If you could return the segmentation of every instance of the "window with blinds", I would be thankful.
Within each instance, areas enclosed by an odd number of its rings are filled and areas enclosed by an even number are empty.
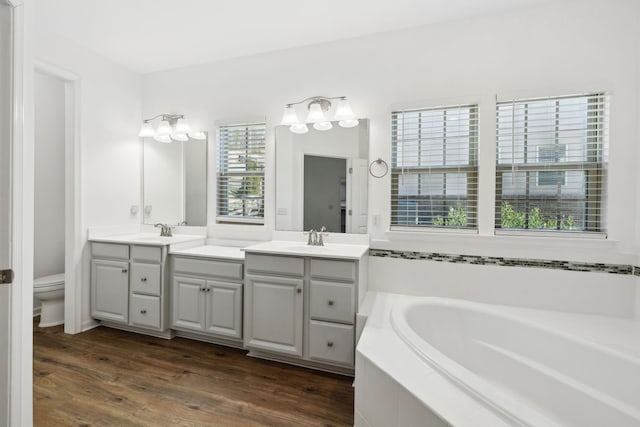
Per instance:
[[[218,128],[217,141],[217,222],[234,222],[264,224],[264,177],[265,155],[265,123],[225,126]]]
[[[605,219],[607,146],[607,123],[608,97],[604,93],[539,99],[516,100],[497,103],[496,229],[519,229],[561,232],[587,232],[604,233],[606,229]]]
[[[478,140],[478,105],[465,105],[392,112],[392,152],[391,227],[395,229],[409,227],[427,227],[465,229],[477,229],[477,198],[478,176],[477,148]]]

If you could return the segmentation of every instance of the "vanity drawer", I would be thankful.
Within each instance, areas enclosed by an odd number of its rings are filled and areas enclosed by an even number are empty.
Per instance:
[[[160,327],[160,315],[161,307],[160,298],[156,296],[139,295],[135,294],[131,296],[131,310],[130,317],[131,325],[147,327],[159,329]]]
[[[355,282],[356,278],[356,265],[355,261],[329,260],[312,258],[310,265],[310,273],[312,278],[319,278]]]
[[[161,263],[162,257],[162,247],[143,246],[139,246],[135,245],[132,248],[132,259],[135,261]]]
[[[348,325],[335,324],[311,320],[309,328],[309,356],[311,359],[353,366],[354,360],[354,331],[353,326]]]
[[[355,297],[354,292],[354,285],[350,284],[329,282],[315,280],[311,280],[310,285],[310,316],[314,319],[340,322],[353,324],[354,320],[354,303]]]
[[[132,263],[131,266],[131,270],[130,283],[132,292],[158,296],[160,296],[161,288],[161,266],[156,264]]]
[[[304,276],[304,258],[300,257],[266,255],[247,253],[245,259],[245,261],[248,271],[254,273],[269,273],[283,275]]]
[[[103,258],[129,260],[129,245],[107,243],[94,242],[92,245],[92,257]]]
[[[202,275],[211,276],[228,279],[240,282],[243,278],[243,264],[238,262],[231,262],[219,261],[185,257],[174,257],[174,273],[179,273],[191,275]]]

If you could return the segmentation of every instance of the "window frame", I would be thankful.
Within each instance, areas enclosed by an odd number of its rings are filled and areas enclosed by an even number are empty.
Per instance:
[[[455,233],[477,233],[479,226],[478,210],[479,178],[479,103],[470,103],[466,104],[454,104],[442,106],[406,109],[391,110],[391,147],[392,151],[390,173],[391,186],[390,197],[390,231],[450,232]],[[398,166],[397,150],[398,138],[398,115],[408,113],[419,113],[431,111],[443,111],[443,163],[446,163],[446,136],[447,122],[446,115],[447,111],[455,111],[463,108],[469,108],[469,119],[468,162],[464,165],[421,166],[415,167]],[[466,201],[467,210],[474,212],[473,216],[467,216],[467,226],[457,226],[426,224],[413,225],[398,223],[399,213],[399,180],[402,175],[418,175],[418,186],[422,185],[420,176],[426,174],[443,174],[443,195],[438,197],[442,198],[442,203],[447,203],[446,186],[446,175],[454,173],[465,174],[467,186]],[[406,200],[417,205],[418,200]],[[476,182],[471,186],[469,182]]]
[[[494,214],[495,212],[494,233],[506,235],[541,235],[557,237],[582,237],[607,238],[606,221],[607,197],[606,178],[607,180],[608,125],[609,94],[603,91],[582,94],[507,100],[496,102],[496,153]],[[507,104],[555,100],[556,116],[559,111],[559,100],[578,98],[594,99],[596,105],[587,105],[586,141],[584,145],[586,152],[587,161],[578,161],[522,163],[500,163],[499,120],[499,106]],[[560,228],[560,220],[556,229],[529,229],[527,219],[525,228],[502,228],[502,215],[501,208],[504,201],[502,197],[502,184],[505,173],[525,172],[525,181],[526,203],[525,218],[528,218],[530,209],[529,198],[531,179],[535,180],[536,186],[540,186],[538,182],[541,164],[564,175],[569,171],[583,171],[585,175],[585,193],[579,200],[585,199],[585,224],[597,224],[597,228],[573,230]],[[549,145],[567,145],[559,142],[561,129],[556,119],[554,143]],[[527,153],[527,134],[524,134],[524,145],[523,152]],[[589,116],[589,109],[597,115]],[[551,187],[554,185],[542,185],[542,187]],[[597,209],[589,207],[595,204]]]

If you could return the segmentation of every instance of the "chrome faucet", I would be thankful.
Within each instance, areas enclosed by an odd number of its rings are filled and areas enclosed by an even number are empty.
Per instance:
[[[159,223],[154,225],[154,227],[159,228],[161,228],[160,236],[163,237],[172,237],[172,230],[170,226],[166,224],[163,224]]]
[[[308,240],[307,245],[313,246],[317,245],[317,233],[315,229],[311,229],[308,233]]]
[[[323,237],[327,233],[323,233],[326,231],[326,227],[322,226],[319,233],[315,229],[311,229],[308,233],[309,236],[308,239],[307,245],[314,246],[324,246]]]

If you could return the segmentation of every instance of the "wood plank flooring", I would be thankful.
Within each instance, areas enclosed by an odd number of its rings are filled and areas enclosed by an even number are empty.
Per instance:
[[[34,426],[331,426],[353,426],[353,397],[352,378],[335,375],[248,357],[245,351],[179,338],[165,340],[102,327],[77,335],[64,335],[62,327],[40,328],[34,323]]]

